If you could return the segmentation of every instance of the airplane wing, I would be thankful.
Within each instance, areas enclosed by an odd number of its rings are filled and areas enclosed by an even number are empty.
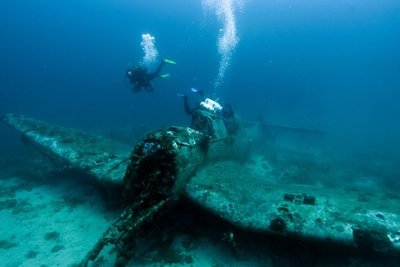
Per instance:
[[[240,228],[256,232],[271,233],[281,235],[348,245],[383,252],[400,252],[400,206],[397,198],[389,198],[378,191],[373,194],[365,195],[361,192],[342,188],[329,188],[318,186],[278,183],[280,182],[263,181],[257,175],[235,162],[220,162],[207,166],[200,171],[190,181],[186,189],[186,194],[190,199],[206,209]]]
[[[64,161],[72,166],[82,170],[94,176],[97,180],[106,185],[121,186],[122,182],[129,160],[131,148],[103,137],[90,134],[76,130],[63,127],[39,120],[11,114],[6,114],[3,119],[4,122],[13,127],[22,133],[24,139],[30,142],[47,155]]]
[[[249,170],[244,164],[232,161],[219,161],[215,159],[205,166],[199,165],[196,173],[184,188],[184,193],[188,198],[202,207],[234,225],[245,230],[347,245],[364,249],[383,252],[400,252],[400,205],[398,205],[399,196],[390,196],[376,190],[373,194],[341,187],[333,188],[285,183],[262,177],[253,170]],[[4,121],[23,133],[26,138],[46,151],[93,175],[101,182],[121,186],[129,160],[130,148],[102,137],[89,134],[21,116],[9,114],[5,116]],[[214,154],[227,144],[210,144]],[[182,144],[189,152],[192,146]]]

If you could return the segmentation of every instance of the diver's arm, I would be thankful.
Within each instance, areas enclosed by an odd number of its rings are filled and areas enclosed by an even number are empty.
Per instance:
[[[183,95],[184,107],[185,113],[188,115],[192,115],[193,111],[190,107],[188,99],[189,98],[185,95],[184,97]]]
[[[165,63],[164,59],[163,61],[162,59],[158,67],[153,73],[149,73],[147,77],[149,81],[153,79],[158,76],[159,76],[160,73]]]

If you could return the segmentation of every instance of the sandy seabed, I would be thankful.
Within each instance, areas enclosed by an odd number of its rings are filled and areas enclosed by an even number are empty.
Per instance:
[[[79,263],[105,230],[121,213],[121,209],[113,207],[104,196],[100,187],[90,181],[80,172],[54,165],[47,159],[36,153],[28,152],[24,157],[0,158],[0,266],[72,266]],[[174,211],[154,223],[154,227],[145,230],[137,241],[134,255],[129,266],[286,266],[398,266],[399,259],[378,255],[367,255],[357,252],[349,252],[344,249],[332,248],[298,240],[287,240],[243,232],[216,218],[199,208],[187,203],[183,200]],[[249,162],[250,166],[265,175],[274,171],[268,163],[273,159],[269,157],[258,157]],[[113,266],[113,250],[108,249],[92,266]],[[299,172],[298,167],[287,171],[286,176],[280,179],[290,179],[296,176],[293,172]],[[228,238],[233,235],[233,239]]]

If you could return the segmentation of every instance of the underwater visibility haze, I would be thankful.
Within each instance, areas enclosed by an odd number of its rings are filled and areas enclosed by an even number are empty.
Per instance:
[[[395,1],[244,1],[132,1],[65,1],[57,2],[41,0],[37,1],[1,1],[1,20],[1,113],[12,112],[86,127],[120,126],[132,123],[153,123],[161,125],[187,121],[174,94],[195,87],[210,93],[216,90],[215,97],[233,104],[246,119],[253,120],[260,114],[274,122],[320,127],[343,137],[342,141],[371,143],[379,150],[395,146],[400,129],[396,119],[399,114],[397,102],[399,65],[399,4]],[[154,94],[132,95],[124,83],[125,70],[142,59],[141,36],[145,33],[153,34],[161,57],[172,58],[179,63],[171,72],[171,79],[156,82]],[[156,105],[160,108],[147,108]]]
[[[106,137],[132,146],[151,130],[173,126],[190,126],[191,119],[184,111],[182,96],[187,95],[192,106],[196,104],[196,92],[200,90],[208,97],[222,104],[229,103],[244,124],[259,122],[266,125],[287,127],[302,134],[272,133],[266,130],[265,140],[252,140],[260,154],[245,160],[261,175],[275,177],[281,182],[340,188],[381,192],[391,200],[400,201],[400,2],[396,0],[190,0],[101,0],[71,1],[29,0],[1,0],[0,7],[0,114],[14,113]],[[60,264],[60,259],[79,250],[79,237],[68,245],[67,238],[63,239],[63,230],[46,228],[43,234],[27,235],[28,250],[18,253],[22,237],[17,235],[14,241],[12,233],[18,232],[16,224],[30,208],[43,209],[56,220],[63,220],[58,211],[72,212],[69,216],[79,218],[93,202],[96,215],[90,214],[81,224],[93,224],[89,234],[94,241],[116,215],[101,204],[101,193],[91,184],[80,185],[76,180],[51,184],[67,175],[36,154],[11,128],[3,124],[0,128],[0,210],[4,226],[11,227],[0,238],[0,259],[15,258],[6,260],[7,266],[34,266],[28,264]],[[132,92],[132,85],[126,75],[127,70],[139,65],[154,71],[162,59],[167,59],[160,76],[150,81],[154,91]],[[186,244],[188,258],[180,258],[186,264],[199,264],[208,250],[192,238]],[[300,258],[285,261],[286,254],[275,247],[273,261],[262,260],[266,266],[287,266]],[[215,260],[214,265],[229,266],[259,266],[256,260],[241,262],[241,257],[234,253],[233,260]],[[323,266],[327,262],[316,260],[310,265],[302,258],[299,266]],[[211,236],[219,233],[221,225],[211,231],[206,222],[203,226]],[[134,259],[144,265],[158,264],[156,260],[149,264],[136,255]],[[221,240],[231,246],[228,231]],[[195,248],[201,251],[194,257],[189,250]],[[170,266],[163,256],[157,255],[166,266]],[[227,252],[220,246],[215,254]],[[70,227],[79,235],[80,227]],[[38,219],[39,229],[46,221]],[[167,218],[165,223],[171,223],[174,218]],[[250,238],[241,240],[248,245]],[[82,198],[90,190],[90,197]],[[360,193],[363,202],[366,194]],[[60,194],[64,202],[57,199]]]

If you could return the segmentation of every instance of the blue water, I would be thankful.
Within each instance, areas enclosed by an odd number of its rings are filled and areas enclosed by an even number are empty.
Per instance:
[[[0,4],[0,113],[12,112],[84,129],[106,129],[145,124],[151,127],[163,127],[173,124],[186,124],[190,121],[183,111],[182,104],[176,93],[187,93],[192,86],[211,93],[220,58],[216,45],[220,23],[217,18],[203,8],[201,1],[112,0],[62,1],[38,0],[3,0]],[[399,97],[400,79],[400,2],[395,0],[275,1],[247,0],[235,13],[237,33],[240,40],[232,55],[223,83],[216,91],[216,96],[223,102],[231,103],[244,120],[255,120],[261,113],[268,122],[324,129],[334,145],[341,144],[343,148],[375,150],[395,155],[400,147]],[[155,92],[133,94],[124,81],[125,70],[142,59],[140,43],[142,33],[150,33],[156,37],[156,44],[161,56],[173,59],[179,64],[165,67],[172,77],[154,81]]]
[[[217,98],[222,103],[230,103],[244,121],[255,121],[262,116],[267,123],[288,125],[325,131],[324,146],[329,156],[352,155],[353,162],[347,156],[337,165],[330,165],[317,153],[313,154],[324,165],[313,172],[310,162],[304,159],[305,176],[317,184],[335,185],[334,178],[366,188],[373,182],[373,191],[383,188],[398,197],[400,166],[400,0],[243,0],[220,0],[233,3],[235,28],[239,42],[233,49],[223,80],[219,87],[214,87],[221,59],[217,46],[218,37],[224,26],[213,10],[206,9],[200,0],[0,0],[0,114],[13,113],[108,136],[113,132],[124,134],[135,128],[148,130],[173,125],[190,125],[190,119],[184,112],[182,102],[177,93],[191,94],[190,88],[202,89],[207,95]],[[160,57],[173,59],[177,65],[166,65],[163,72],[170,72],[170,78],[153,80],[154,92],[132,93],[125,77],[125,71],[142,60],[141,35],[147,32],[154,36]],[[0,123],[0,179],[8,178],[7,168],[29,180],[34,168],[41,180],[47,169],[41,170],[37,153],[33,154],[21,144],[17,132]],[[294,174],[292,163],[302,164],[302,160],[290,156],[282,162],[280,168]],[[293,261],[313,259],[315,254],[303,248],[306,256],[296,247],[292,250],[299,255]],[[281,259],[291,258],[293,253],[282,248]],[[268,158],[281,158],[279,153]],[[279,246],[270,251],[280,250]],[[322,177],[325,181],[315,181]]]

